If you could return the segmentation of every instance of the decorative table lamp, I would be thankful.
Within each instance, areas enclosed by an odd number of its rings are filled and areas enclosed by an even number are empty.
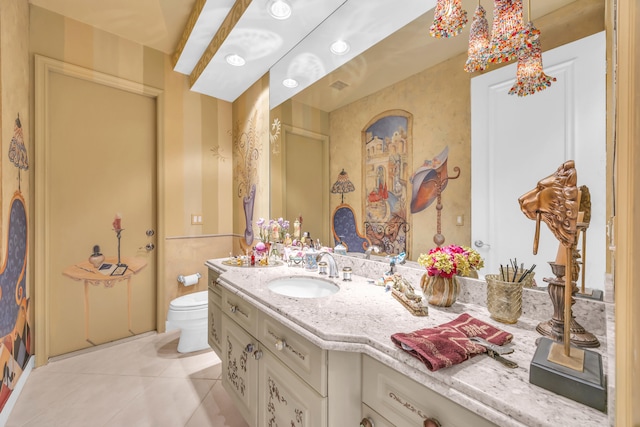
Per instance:
[[[343,168],[339,175],[337,181],[333,185],[331,189],[331,194],[341,194],[342,198],[341,201],[342,205],[344,202],[344,193],[352,192],[356,190],[353,184],[349,179],[348,175]]]

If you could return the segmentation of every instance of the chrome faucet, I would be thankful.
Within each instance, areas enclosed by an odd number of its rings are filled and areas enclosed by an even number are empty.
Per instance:
[[[365,252],[365,259],[369,260],[370,258],[371,252],[378,253],[380,252],[380,248],[374,245],[370,245]]]
[[[328,277],[331,278],[338,278],[339,276],[337,264],[335,260],[335,259],[331,253],[324,251],[319,253],[316,257],[316,261],[318,262],[322,260],[322,258],[326,255],[329,259],[328,263],[329,269],[329,273]]]

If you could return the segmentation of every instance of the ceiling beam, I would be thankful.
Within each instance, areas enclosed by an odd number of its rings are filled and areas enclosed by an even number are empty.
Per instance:
[[[190,86],[193,86],[218,50],[240,19],[253,0],[237,0],[224,20],[222,24],[209,44],[198,62],[191,73],[189,78]]]
[[[172,66],[175,67],[185,47],[188,40],[205,5],[208,0],[196,0],[193,8],[190,14],[187,22],[177,46],[172,56]]]

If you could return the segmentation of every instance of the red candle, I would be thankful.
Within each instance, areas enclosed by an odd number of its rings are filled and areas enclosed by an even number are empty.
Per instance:
[[[116,231],[120,231],[122,230],[121,225],[121,219],[120,215],[116,215],[112,225],[114,230]]]

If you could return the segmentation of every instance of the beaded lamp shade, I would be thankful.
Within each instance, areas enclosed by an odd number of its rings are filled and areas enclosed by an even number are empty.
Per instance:
[[[488,62],[495,63],[507,62],[511,60],[517,59],[519,50],[522,46],[523,14],[523,9],[522,0],[494,0],[494,15],[492,29],[492,33],[487,60]]]
[[[532,22],[529,22],[523,34],[525,35],[523,47],[518,56],[518,60],[516,82],[510,90],[508,94],[515,94],[519,96],[526,96],[543,90],[549,87],[556,78],[548,76],[543,72],[542,57],[542,53],[539,39],[540,31],[534,26]]]
[[[337,181],[333,185],[331,189],[331,193],[336,194],[341,194],[342,198],[342,203],[344,203],[344,193],[352,192],[356,190],[353,184],[349,179],[348,175],[343,168],[339,175]]]
[[[467,13],[462,7],[460,0],[437,0],[434,15],[434,19],[430,29],[430,35],[437,38],[446,38],[458,35],[466,24],[468,22]]]
[[[486,69],[487,63],[487,53],[489,45],[489,37],[488,22],[486,18],[486,11],[479,3],[475,11],[470,31],[469,37],[468,58],[463,69],[467,72],[472,72]]]

